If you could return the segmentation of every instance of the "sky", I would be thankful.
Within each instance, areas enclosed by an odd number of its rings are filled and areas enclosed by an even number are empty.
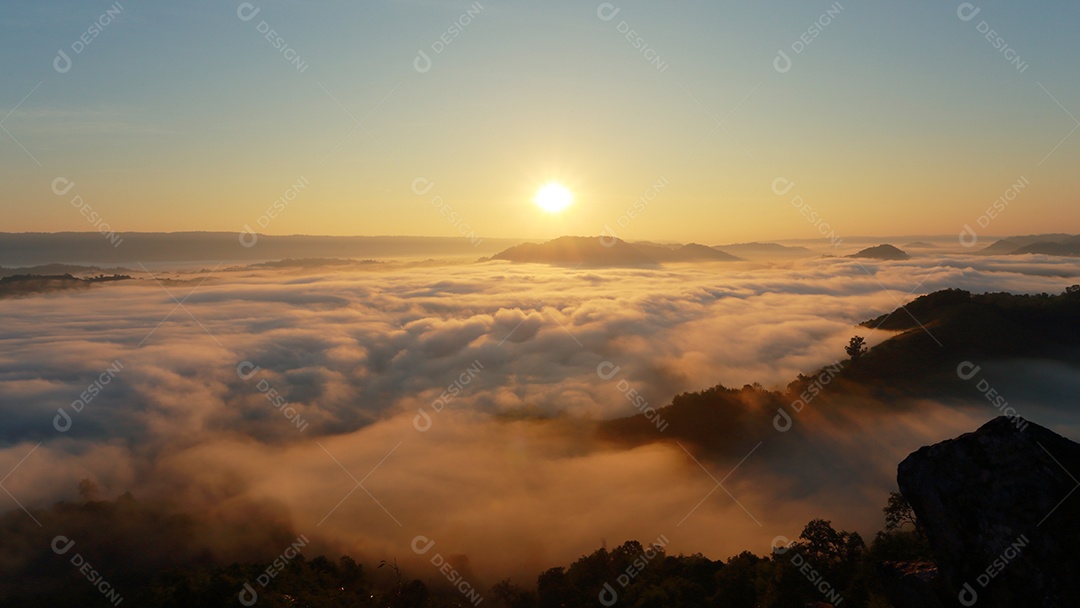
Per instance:
[[[796,2],[468,2],[400,1],[302,3],[289,1],[94,2],[8,0],[0,14],[0,170],[2,231],[94,231],[104,221],[115,231],[255,230],[269,234],[480,236],[539,239],[612,232],[623,238],[715,243],[820,236],[822,222],[841,235],[954,234],[983,220],[994,234],[1080,232],[1074,166],[1080,147],[1080,40],[1075,35],[1080,5],[1064,0],[1022,5],[1002,1],[914,3]],[[560,182],[574,194],[574,204],[559,214],[545,213],[531,199],[548,182]],[[1007,197],[993,218],[983,216],[1001,197]]]

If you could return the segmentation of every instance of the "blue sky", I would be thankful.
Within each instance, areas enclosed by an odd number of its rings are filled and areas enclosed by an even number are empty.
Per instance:
[[[598,17],[599,2],[479,2],[254,2],[120,3],[122,10],[77,55],[71,47],[115,2],[7,2],[0,20],[0,44],[6,60],[0,70],[0,127],[5,230],[92,230],[66,199],[78,193],[118,230],[232,230],[252,221],[301,176],[312,184],[266,232],[280,233],[453,235],[456,231],[429,201],[439,195],[487,236],[551,237],[563,233],[594,234],[617,219],[660,177],[671,183],[654,206],[624,229],[626,238],[721,241],[814,236],[814,229],[768,186],[779,176],[796,183],[796,192],[848,234],[951,233],[972,222],[1021,175],[1032,185],[990,229],[997,234],[1080,229],[1080,217],[1073,219],[1077,183],[1071,172],[1080,144],[1080,133],[1065,139],[1080,114],[1078,4],[1063,1],[1032,4],[935,2],[905,6],[843,2],[617,2],[610,22]],[[557,218],[538,212],[529,199],[547,181],[564,182],[576,195],[575,205]],[[979,30],[994,29],[1028,67],[1020,72]],[[307,67],[300,72],[262,33],[272,28]],[[625,35],[631,28],[667,67],[661,71]],[[75,189],[61,198],[49,188],[58,175],[75,182]],[[421,49],[434,59],[430,71],[419,73],[413,63]],[[792,59],[791,70],[779,74],[773,63],[781,49]],[[421,197],[409,185],[420,176],[436,186]],[[66,74],[53,69],[60,49],[73,59]],[[809,30],[832,7],[834,15],[815,37]],[[471,6],[474,14],[455,37],[451,31]],[[451,41],[437,54],[432,47],[442,34]],[[799,54],[792,49],[803,34],[811,40]]]

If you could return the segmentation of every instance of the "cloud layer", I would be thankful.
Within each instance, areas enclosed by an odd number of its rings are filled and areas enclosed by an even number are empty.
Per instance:
[[[296,530],[346,553],[373,558],[397,558],[424,568],[409,546],[417,534],[433,539],[443,555],[467,556],[469,571],[489,582],[507,574],[525,576],[627,537],[648,540],[665,533],[675,550],[721,557],[746,549],[763,552],[776,534],[794,535],[805,521],[818,516],[871,533],[900,459],[920,445],[971,429],[996,411],[913,403],[907,415],[803,412],[807,433],[745,438],[754,451],[745,459],[702,461],[675,443],[616,450],[593,439],[593,421],[637,414],[625,391],[631,386],[653,407],[665,406],[677,392],[758,382],[770,388],[839,359],[857,323],[891,310],[914,296],[950,286],[976,291],[1059,292],[1077,281],[1077,266],[1056,259],[1027,256],[1005,259],[964,257],[886,262],[820,259],[776,265],[742,263],[649,269],[582,269],[491,263],[432,266],[391,264],[372,269],[169,273],[180,281],[141,280],[67,294],[0,300],[0,470],[13,472],[3,484],[20,503],[30,508],[73,496],[78,479],[93,478],[110,497],[123,492],[176,502],[195,512],[240,513],[258,503],[287,514]],[[1054,396],[1035,392],[1031,406],[1053,408]],[[596,368],[606,361],[616,372],[601,379]],[[1048,377],[1075,378],[1066,368],[1047,371]],[[1023,384],[1008,379],[1008,389],[1025,395]],[[889,337],[874,331],[871,344]]]

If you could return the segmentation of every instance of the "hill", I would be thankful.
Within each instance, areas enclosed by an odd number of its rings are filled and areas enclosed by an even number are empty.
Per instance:
[[[910,257],[907,253],[892,245],[888,244],[882,244],[880,245],[866,248],[854,254],[849,255],[844,257],[851,258],[861,258],[881,260],[906,260]]]
[[[799,246],[787,246],[775,243],[768,243],[750,242],[716,246],[714,248],[738,257],[751,260],[771,260],[790,259],[814,257],[816,253],[808,248]]]
[[[70,274],[58,275],[35,275],[25,274],[0,277],[0,298],[21,296],[67,290],[88,289],[92,284],[99,283],[131,280],[131,277],[126,275],[98,276],[84,279],[75,277]]]
[[[718,385],[703,391],[680,394],[649,417],[642,415],[602,422],[598,433],[601,438],[620,444],[637,445],[657,441],[685,441],[706,454],[737,455],[754,429],[765,429],[777,423],[776,414],[782,410],[793,416],[792,403],[813,401],[815,410],[826,412],[851,407],[895,410],[911,400],[924,398],[961,400],[973,398],[973,382],[958,376],[957,365],[965,361],[984,361],[1034,357],[1075,366],[1080,348],[1080,286],[1073,286],[1060,295],[973,294],[962,290],[945,290],[922,296],[895,311],[863,323],[864,327],[899,332],[855,360],[845,359],[807,375],[800,375],[783,390],[768,390],[752,384],[737,390]]]
[[[976,253],[984,255],[1003,255],[1010,254],[1022,247],[1024,245],[1014,240],[1008,239],[1001,239],[978,251]]]
[[[1080,236],[1056,233],[1049,234],[1014,236],[999,240],[975,253],[982,255],[1011,255],[1036,254],[1071,257],[1080,256]]]
[[[514,246],[500,252],[487,259],[508,261],[522,263],[573,264],[592,266],[656,266],[658,261],[644,254],[624,241],[616,238],[602,241],[597,237],[564,236],[544,243],[526,243]]]
[[[1024,246],[1011,252],[1012,255],[1035,254],[1068,257],[1080,257],[1080,241],[1071,240],[1063,242],[1039,242]]]
[[[664,245],[652,243],[631,243],[615,238],[565,236],[541,243],[526,243],[514,246],[480,261],[493,260],[503,260],[521,263],[540,263],[566,265],[629,267],[650,267],[665,263],[694,262],[722,262],[737,261],[741,259],[727,253],[700,244],[674,245]]]
[[[631,246],[657,262],[697,262],[720,261],[738,261],[740,258],[721,250],[694,243],[674,247],[647,243],[633,243]]]
[[[57,275],[67,275],[88,277],[99,275],[105,272],[116,274],[135,272],[129,269],[118,267],[103,269],[102,267],[54,263],[27,267],[7,268],[0,266],[0,277],[5,277],[19,275],[34,275],[38,276]]]

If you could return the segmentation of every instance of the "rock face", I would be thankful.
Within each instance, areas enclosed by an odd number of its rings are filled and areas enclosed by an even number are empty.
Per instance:
[[[899,490],[910,503],[932,545],[948,600],[954,605],[987,607],[1038,606],[1051,608],[1080,605],[1080,493],[1075,475],[1080,475],[1080,445],[1023,419],[999,417],[974,432],[913,452],[898,467]]]
[[[942,608],[952,605],[943,588],[936,564],[921,562],[885,562],[878,565],[878,577],[890,602],[898,608]]]

